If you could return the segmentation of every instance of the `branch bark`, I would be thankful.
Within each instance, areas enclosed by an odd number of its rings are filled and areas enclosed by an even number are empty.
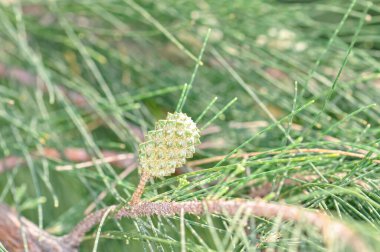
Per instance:
[[[301,207],[277,203],[271,203],[256,199],[251,201],[237,200],[191,201],[183,202],[143,202],[139,204],[120,208],[115,205],[99,210],[87,216],[68,234],[62,237],[57,237],[49,234],[43,230],[39,229],[35,224],[20,216],[5,205],[0,205],[0,241],[9,251],[24,251],[26,245],[29,251],[33,252],[48,251],[60,251],[76,252],[86,233],[98,225],[106,212],[110,212],[116,219],[125,218],[137,218],[156,215],[164,217],[181,214],[181,211],[188,214],[200,215],[209,214],[220,214],[232,216],[240,209],[253,216],[274,219],[280,216],[283,221],[291,221],[298,222],[313,226],[321,232],[327,246],[331,245],[337,242],[341,242],[355,251],[362,252],[371,251],[370,249],[357,233],[342,222],[338,221],[323,213],[306,209]]]
[[[335,220],[325,214],[295,206],[277,203],[271,203],[260,200],[247,201],[239,200],[217,200],[215,201],[198,201],[176,202],[143,202],[139,204],[120,208],[114,205],[100,210],[88,216],[73,229],[72,232],[62,238],[64,242],[74,248],[78,247],[85,234],[101,221],[101,219],[105,212],[110,211],[118,219],[126,217],[129,218],[135,218],[154,215],[161,216],[167,216],[178,215],[182,212],[196,215],[213,214],[223,214],[232,216],[240,209],[244,209],[246,213],[255,216],[273,219],[279,216],[285,221],[294,221],[311,225],[318,229],[323,235],[325,243],[329,245],[338,241],[344,243],[355,251],[362,252],[371,251],[357,233],[341,222]]]
[[[20,216],[14,211],[6,205],[0,204],[0,241],[8,251],[17,252],[25,251],[27,250],[33,252],[53,251],[62,252],[74,252],[77,250],[68,244],[64,243],[61,238],[53,236],[42,230],[33,223],[26,219]]]

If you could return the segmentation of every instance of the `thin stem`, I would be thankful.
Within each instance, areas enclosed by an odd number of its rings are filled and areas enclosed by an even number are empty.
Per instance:
[[[142,195],[144,191],[145,187],[145,186],[147,182],[150,177],[149,173],[143,172],[140,177],[140,180],[138,185],[132,196],[132,197],[129,203],[131,205],[135,205],[139,203]]]
[[[199,66],[203,65],[202,59],[209,37],[211,30],[212,29],[208,29],[208,31],[204,40],[204,42],[199,55],[198,58],[197,62],[191,77],[189,84],[186,89],[184,89],[185,92],[182,99],[181,100],[178,105],[176,112],[182,112],[183,107],[185,103],[191,89],[196,75],[198,71]]]
[[[210,109],[216,101],[219,98],[215,97],[214,97],[210,103],[208,105],[202,112],[199,116],[195,121],[195,123],[198,123]]]
[[[104,214],[100,222],[100,224],[97,231],[95,240],[93,250],[91,251],[95,252],[97,251],[99,239],[100,239],[101,229],[104,224],[105,221],[108,215],[112,210],[112,208],[108,208],[108,209]]]
[[[232,104],[236,102],[238,98],[236,97],[233,99],[217,113],[215,114],[213,118],[208,121],[200,130],[201,131],[202,131],[206,128],[215,120],[229,108]]]
[[[137,163],[135,162],[132,164],[121,173],[119,174],[117,178],[111,185],[112,188],[115,189],[119,182],[119,181],[123,181],[130,173],[136,169],[137,165]],[[96,207],[107,195],[109,191],[108,190],[104,190],[99,194],[98,195],[94,201],[88,206],[84,212],[85,215],[87,215],[91,213]]]

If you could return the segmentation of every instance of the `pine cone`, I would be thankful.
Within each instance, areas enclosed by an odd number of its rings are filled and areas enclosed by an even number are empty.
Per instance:
[[[139,170],[140,175],[143,171],[153,177],[167,176],[173,173],[175,169],[184,165],[186,161],[186,158],[192,158],[195,151],[195,146],[200,143],[200,137],[199,130],[190,117],[183,113],[168,113],[166,120],[159,120],[155,125],[155,130],[150,131],[148,132],[146,141],[139,146],[139,159],[140,163]]]

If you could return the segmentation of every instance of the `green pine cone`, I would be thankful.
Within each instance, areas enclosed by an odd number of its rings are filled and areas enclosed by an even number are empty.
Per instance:
[[[166,120],[159,120],[155,125],[155,130],[149,131],[146,137],[146,141],[139,146],[139,173],[145,172],[153,177],[158,177],[167,176],[174,173],[175,169],[184,165],[186,161],[186,158],[191,158],[195,152],[195,146],[200,143],[200,131],[190,117],[183,113],[168,113]]]

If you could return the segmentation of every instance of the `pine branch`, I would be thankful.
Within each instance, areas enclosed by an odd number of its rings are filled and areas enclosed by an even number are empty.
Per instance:
[[[326,244],[331,245],[339,241],[349,246],[356,252],[371,251],[357,233],[343,223],[335,220],[329,216],[323,213],[309,210],[301,207],[277,203],[271,203],[260,200],[247,201],[241,200],[217,200],[215,201],[198,201],[176,202],[143,202],[137,205],[124,207],[120,209],[116,205],[105,208],[91,214],[82,221],[67,235],[62,238],[65,243],[69,244],[74,248],[78,247],[85,234],[99,223],[105,212],[111,211],[117,219],[124,218],[137,218],[156,215],[159,216],[167,216],[178,215],[182,212],[195,215],[214,214],[224,214],[232,216],[240,209],[244,209],[246,213],[254,216],[272,219],[278,218],[279,215],[285,221],[292,221],[311,225],[318,229],[323,235]]]
[[[59,238],[49,234],[39,228],[33,223],[26,219],[20,216],[6,205],[0,203],[0,241],[7,250],[12,251],[24,251],[39,252],[46,251],[69,252],[75,252],[76,250],[71,247],[70,244],[66,244]]]

